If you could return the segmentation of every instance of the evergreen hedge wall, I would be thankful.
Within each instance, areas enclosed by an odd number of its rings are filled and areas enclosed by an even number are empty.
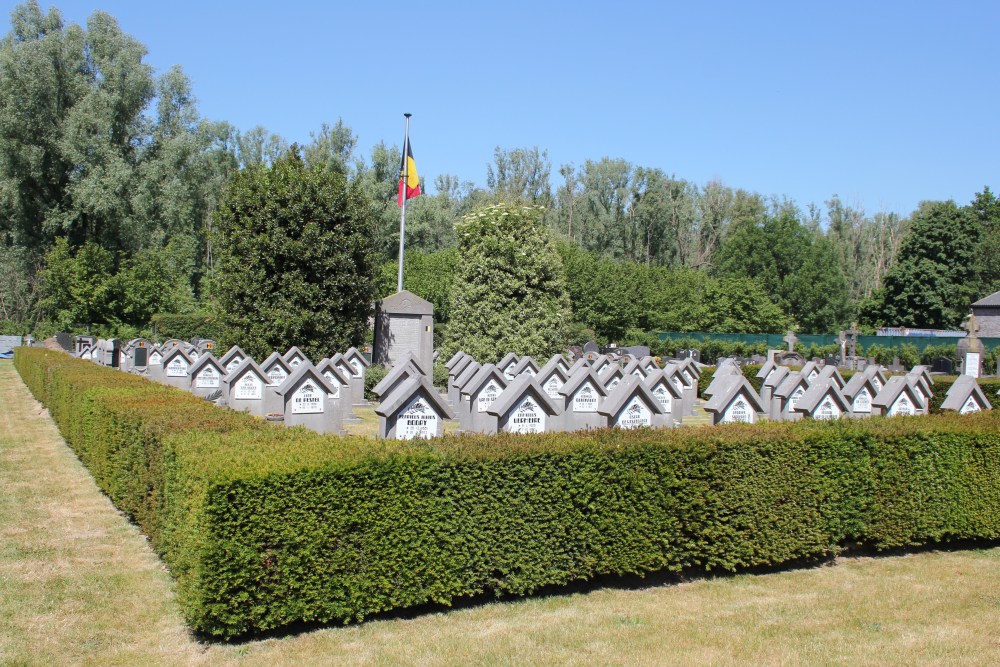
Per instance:
[[[348,622],[380,612],[477,594],[515,595],[606,574],[728,570],[826,556],[853,542],[881,549],[961,538],[1000,538],[1000,417],[990,413],[820,423],[809,422],[528,436],[453,436],[419,444],[321,436],[301,429],[287,429],[219,408],[188,394],[46,350],[18,348],[14,362],[35,396],[47,406],[68,441],[115,504],[136,518],[177,579],[179,598],[191,627],[208,635],[231,638],[300,622]]]

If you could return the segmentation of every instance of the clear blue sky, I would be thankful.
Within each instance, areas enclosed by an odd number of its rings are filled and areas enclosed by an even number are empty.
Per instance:
[[[147,60],[159,73],[178,63],[192,79],[202,115],[247,129],[259,124],[291,141],[308,142],[310,132],[340,117],[356,132],[363,155],[378,141],[402,144],[404,111],[412,112],[411,137],[417,167],[429,185],[443,172],[484,186],[494,147],[547,149],[553,168],[552,186],[561,182],[558,166],[608,156],[663,170],[701,185],[716,177],[730,186],[791,197],[801,206],[823,202],[836,192],[849,205],[908,214],[923,199],[952,199],[965,204],[985,185],[1000,191],[1000,93],[998,89],[1000,2],[715,2],[512,2],[496,3],[440,2],[383,3],[345,2],[67,0],[55,3],[67,21],[81,23],[97,8],[108,12],[150,51]],[[1,29],[9,31],[9,1]]]

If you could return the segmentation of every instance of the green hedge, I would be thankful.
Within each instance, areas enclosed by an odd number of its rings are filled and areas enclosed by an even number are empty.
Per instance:
[[[205,338],[220,341],[225,338],[223,328],[219,319],[215,314],[203,312],[184,314],[172,314],[164,313],[154,314],[150,320],[155,339],[159,342],[172,338],[190,341],[195,338]]]
[[[47,405],[65,437],[117,505],[136,518],[177,579],[179,598],[188,622],[199,632],[227,639],[302,622],[347,622],[385,611],[480,594],[516,595],[608,574],[732,570],[823,557],[855,542],[881,549],[959,539],[1000,538],[1000,418],[992,413],[851,421],[782,423],[664,430],[609,431],[533,436],[452,436],[418,444],[320,436],[301,429],[286,429],[219,408],[181,392],[45,350],[19,348],[14,361],[34,395]]]

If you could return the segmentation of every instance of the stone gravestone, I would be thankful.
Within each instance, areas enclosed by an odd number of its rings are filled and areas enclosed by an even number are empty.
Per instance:
[[[479,365],[471,355],[463,354],[462,356],[451,361],[451,366],[448,367],[448,375],[447,390],[448,400],[452,406],[457,408],[460,400],[458,379],[470,365]]]
[[[354,347],[350,347],[344,354],[344,358],[352,368],[352,377],[356,380],[360,379],[360,391],[355,397],[355,405],[369,405],[364,395],[365,377],[367,369],[370,365],[370,362],[361,351]]]
[[[607,396],[598,411],[605,420],[605,425],[612,428],[631,429],[646,427],[652,428],[666,425],[666,415],[662,406],[642,377],[628,376],[619,383]]]
[[[857,358],[857,349],[858,337],[861,332],[858,330],[856,322],[852,322],[852,326],[846,333],[850,336],[849,343],[849,347],[848,351],[851,358]]]
[[[555,355],[540,369],[536,377],[546,394],[555,401],[560,408],[564,407],[564,398],[559,391],[569,378],[569,375],[565,372],[569,367],[564,368],[562,355]]]
[[[349,398],[352,405],[363,405],[358,401],[363,399],[364,393],[364,381],[363,377],[355,377],[354,369],[342,353],[336,353],[330,360],[333,365],[340,370],[343,376],[348,378],[349,384],[345,396]]]
[[[937,357],[932,363],[932,372],[947,375],[954,375],[954,364],[952,360],[945,357]]]
[[[560,409],[548,396],[533,377],[523,373],[512,381],[486,412],[493,418],[487,426],[486,432],[491,433],[504,432],[526,434],[558,430]]]
[[[664,370],[656,369],[647,376],[645,381],[664,411],[665,425],[672,427],[681,424],[683,419],[683,390],[674,383]]]
[[[457,415],[461,415],[464,409],[462,394],[463,388],[479,371],[483,367],[477,361],[473,360],[469,357],[467,363],[461,365],[462,371],[456,376],[452,378],[449,374],[448,395],[448,399],[449,403],[453,408]]]
[[[167,352],[163,357],[160,380],[165,384],[184,389],[188,389],[190,383],[189,374],[189,370],[193,362],[184,350],[180,347],[176,347]]]
[[[205,353],[191,366],[189,375],[190,379],[190,384],[188,388],[193,394],[205,398],[215,395],[221,397],[221,390],[222,380],[225,376],[225,369],[217,359],[210,353]]]
[[[337,408],[333,396],[334,389],[320,372],[307,360],[302,360],[280,386],[271,390],[278,399],[278,408],[272,412],[282,412],[285,426],[303,426],[319,433],[329,433],[342,434],[340,412]]]
[[[265,413],[264,404],[264,389],[268,382],[267,375],[259,365],[251,358],[247,357],[237,366],[228,372],[222,382],[223,398],[229,408],[244,412],[263,417]]]
[[[151,342],[146,339],[135,339],[132,343],[132,361],[131,365],[133,370],[140,371],[145,371],[150,362],[149,356],[152,346]]]
[[[425,376],[415,374],[391,392],[375,411],[379,416],[379,436],[383,438],[404,440],[417,439],[427,439],[443,435],[443,420],[454,418],[454,414]]]
[[[593,353],[595,355],[600,354],[600,347],[595,341],[589,341],[583,345],[583,354]]]
[[[362,421],[352,412],[352,400],[350,392],[350,379],[341,368],[328,359],[323,359],[316,366],[317,371],[324,377],[332,390],[330,398],[334,401],[342,422],[357,422]],[[412,364],[408,366],[415,368]]]
[[[433,362],[433,304],[404,289],[376,303],[375,334],[373,362],[390,366],[395,365],[407,352],[411,352],[419,361],[418,368],[431,369]]]
[[[361,352],[354,347],[350,347],[342,356],[343,360],[348,364],[352,383],[352,397],[353,405],[360,406],[368,405],[368,401],[365,398],[365,377],[366,371],[370,364]]]
[[[233,345],[223,356],[220,360],[220,362],[225,368],[227,372],[231,372],[243,362],[247,357],[246,353],[237,345]]]
[[[979,328],[976,322],[974,314],[970,314],[963,327],[969,333],[957,343],[956,350],[961,366],[962,374],[976,378],[980,377],[982,369],[982,358],[985,352],[985,347],[977,335]]]
[[[420,371],[416,367],[413,363],[407,361],[406,363],[398,365],[390,369],[380,382],[373,387],[372,392],[376,397],[380,401],[391,393],[396,387],[404,382],[412,376],[421,375]]]
[[[507,379],[510,380],[515,379],[514,370],[520,358],[515,353],[511,352],[505,355],[496,365],[504,374]]]
[[[282,355],[283,359],[293,371],[302,363],[310,361],[304,353],[296,346],[293,346]]]
[[[491,427],[495,428],[494,420],[487,412],[509,383],[505,375],[493,364],[486,364],[480,368],[476,374],[460,388],[460,403],[462,408],[459,413],[462,429],[477,432],[487,432]]]
[[[267,375],[270,386],[280,386],[294,370],[284,358],[281,354],[275,351],[260,365]]]
[[[561,416],[561,430],[568,431],[575,431],[602,427],[603,419],[598,410],[606,397],[607,393],[598,375],[590,366],[586,365],[574,372],[559,390],[562,399],[561,404],[565,406]]]
[[[949,389],[941,406],[942,411],[953,411],[966,414],[992,409],[991,405],[975,378],[967,375],[960,375]]]
[[[82,351],[85,346],[89,348],[93,346],[96,342],[96,338],[92,336],[76,336],[74,340],[75,344],[75,352],[78,357],[82,356]],[[20,344],[19,340],[18,344]]]

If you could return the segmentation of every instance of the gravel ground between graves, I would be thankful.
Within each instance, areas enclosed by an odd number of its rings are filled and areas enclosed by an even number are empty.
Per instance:
[[[201,643],[187,633],[174,600],[171,579],[138,530],[110,505],[58,434],[46,411],[32,399],[9,361],[0,361],[0,665],[342,665],[706,665],[1000,665],[1000,549],[921,553],[897,557],[841,559],[829,566],[763,575],[741,575],[629,590],[608,588],[587,592],[502,602],[347,627],[333,627],[232,645]]]

